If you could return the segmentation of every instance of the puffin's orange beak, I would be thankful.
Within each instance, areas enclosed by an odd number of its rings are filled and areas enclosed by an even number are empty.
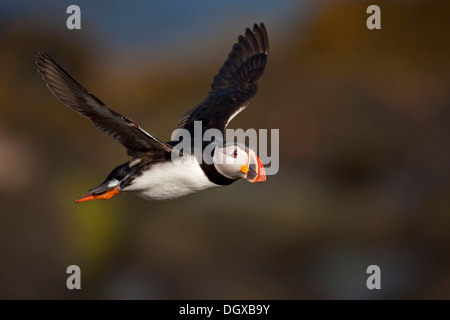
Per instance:
[[[255,153],[251,149],[249,152],[249,162],[247,176],[247,181],[254,183],[255,182],[265,182],[266,180],[266,176],[264,167],[262,163]]]
[[[107,200],[120,193],[117,186],[112,189],[109,190],[102,194],[93,194],[91,193],[75,201],[75,203],[85,202],[86,201],[98,199],[103,199]]]

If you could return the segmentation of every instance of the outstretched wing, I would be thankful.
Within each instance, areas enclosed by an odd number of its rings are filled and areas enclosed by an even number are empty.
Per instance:
[[[202,121],[203,130],[214,128],[221,130],[223,132],[229,121],[241,111],[246,108],[250,101],[256,94],[258,86],[258,81],[263,73],[267,61],[268,49],[268,38],[265,26],[262,22],[259,26],[255,23],[253,31],[247,28],[244,36],[240,35],[237,42],[233,47],[226,60],[213,81],[210,92],[206,99],[185,114],[179,122],[178,128],[183,128],[193,132],[194,128],[194,121]]]
[[[173,148],[142,129],[132,120],[118,113],[106,105],[76,81],[61,67],[49,56],[43,52],[37,53],[36,62],[40,74],[53,94],[63,103],[80,114],[90,119],[94,125],[115,139],[125,147],[129,155],[136,156],[142,153],[153,153],[155,156],[170,153]]]

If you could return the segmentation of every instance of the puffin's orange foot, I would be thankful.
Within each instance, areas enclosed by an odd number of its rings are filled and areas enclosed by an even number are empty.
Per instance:
[[[91,200],[98,199],[103,199],[107,200],[120,193],[117,186],[112,189],[109,190],[102,194],[96,195],[91,193],[75,201],[75,203],[77,203]]]

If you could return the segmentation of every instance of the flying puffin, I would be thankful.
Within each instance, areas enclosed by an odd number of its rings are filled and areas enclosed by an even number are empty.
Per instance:
[[[245,179],[250,182],[266,181],[266,177],[263,164],[252,149],[235,143],[216,145],[212,153],[212,163],[201,162],[193,153],[187,155],[192,161],[177,162],[172,160],[171,154],[174,150],[174,141],[164,142],[153,135],[145,131],[134,121],[120,114],[105,104],[82,86],[49,56],[43,52],[39,52],[36,57],[38,70],[51,92],[63,103],[81,115],[90,119],[94,125],[115,139],[125,147],[131,160],[115,168],[100,185],[89,190],[89,194],[75,201],[77,203],[95,199],[108,199],[122,192],[129,191],[148,200],[163,200],[172,199],[211,188],[229,185],[240,179]],[[268,38],[265,25],[253,25],[253,30],[247,28],[244,35],[240,35],[223,65],[214,79],[207,97],[183,116],[178,124],[178,128],[194,133],[194,123],[201,120],[202,132],[211,129],[218,129],[223,134],[229,121],[248,106],[250,100],[256,95],[259,79],[263,73],[266,64],[268,51]]]

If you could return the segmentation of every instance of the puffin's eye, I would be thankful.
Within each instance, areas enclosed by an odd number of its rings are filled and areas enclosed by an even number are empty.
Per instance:
[[[236,158],[237,158],[238,153],[236,148],[232,154],[233,157]]]

